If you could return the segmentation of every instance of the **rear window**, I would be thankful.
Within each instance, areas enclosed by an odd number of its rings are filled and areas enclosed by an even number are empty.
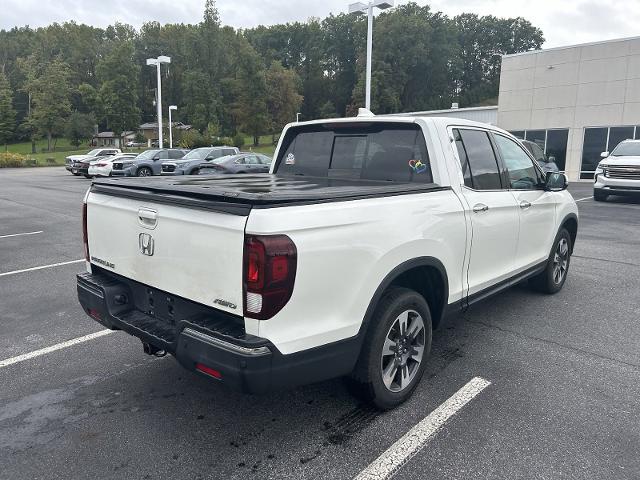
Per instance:
[[[377,123],[357,123],[347,124],[315,125],[288,129],[278,156],[276,172],[282,174],[353,178],[382,181],[431,183],[433,179],[424,137],[419,126],[414,124]]]

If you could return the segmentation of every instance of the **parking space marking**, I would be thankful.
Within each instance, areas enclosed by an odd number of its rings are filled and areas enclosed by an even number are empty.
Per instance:
[[[10,358],[0,361],[0,368],[2,368],[47,354],[63,349],[107,335],[114,332],[114,331],[106,329],[94,333],[73,339],[48,347]]]
[[[44,232],[42,231],[36,231],[34,232],[30,232],[14,234],[4,235],[0,235],[0,239],[13,237],[24,236],[34,235],[39,234]]]
[[[578,202],[586,200],[592,200],[593,198],[593,196],[588,196],[590,197],[586,197],[576,200],[574,201],[577,202]]]
[[[422,449],[425,445],[449,419],[492,383],[480,377],[475,377],[415,426],[359,474],[354,480],[380,480],[387,479],[395,475],[403,465]]]
[[[61,266],[73,264],[82,262],[86,261],[83,259],[75,260],[71,261],[63,262],[47,265],[35,267],[19,270],[2,273],[0,273],[0,277],[8,276],[16,274],[34,271]]]

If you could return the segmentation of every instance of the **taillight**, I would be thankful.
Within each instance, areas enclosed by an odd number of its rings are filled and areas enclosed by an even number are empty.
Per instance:
[[[83,241],[85,260],[90,262],[88,242],[87,223],[87,204],[85,200],[82,209],[82,217],[83,237]]]
[[[245,235],[244,254],[244,315],[255,319],[264,320],[271,318],[283,308],[291,297],[294,285],[297,263],[297,250],[292,240],[285,235],[259,236]]]

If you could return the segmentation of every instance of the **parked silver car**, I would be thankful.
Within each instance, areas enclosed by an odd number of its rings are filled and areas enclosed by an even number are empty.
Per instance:
[[[218,146],[216,147],[203,147],[192,150],[181,159],[176,161],[163,162],[161,175],[190,175],[197,174],[200,164],[204,161],[211,161],[226,156],[239,154],[238,147]]]
[[[209,162],[203,163],[199,166],[199,175],[224,174],[268,173],[270,168],[272,159],[265,155],[252,153],[248,152],[230,156],[222,157]]]

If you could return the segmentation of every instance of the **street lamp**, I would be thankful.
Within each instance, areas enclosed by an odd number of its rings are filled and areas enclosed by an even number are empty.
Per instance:
[[[156,58],[148,58],[145,63],[149,66],[156,66],[157,72],[157,109],[158,131],[158,142],[159,148],[163,148],[162,118],[161,88],[161,64],[165,63],[168,64],[171,62],[171,58],[167,56],[160,56]]]
[[[374,0],[367,3],[357,2],[349,5],[349,14],[368,14],[367,45],[366,79],[365,108],[370,110],[371,96],[371,82],[372,48],[373,12],[374,6],[382,10],[390,8],[394,6],[394,0]]]
[[[171,105],[168,112],[169,118],[169,148],[173,148],[172,127],[172,116],[171,112],[174,110],[178,110],[176,105]]]

